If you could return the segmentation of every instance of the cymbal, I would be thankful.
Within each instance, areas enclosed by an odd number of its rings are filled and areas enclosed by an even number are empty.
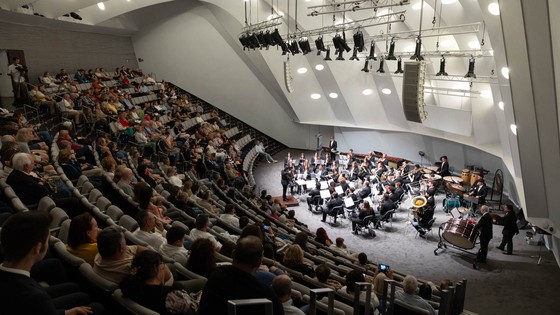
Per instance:
[[[457,183],[462,183],[463,181],[464,180],[460,177],[456,176],[447,176],[443,177],[443,179],[448,182]]]
[[[423,177],[429,179],[440,180],[442,177],[440,175],[434,174],[424,174]]]
[[[435,172],[439,169],[438,168],[437,166],[425,166],[424,168],[428,169],[434,172]]]
[[[460,208],[457,208],[460,213],[464,215],[469,214],[470,210],[468,208],[462,207],[458,207]]]

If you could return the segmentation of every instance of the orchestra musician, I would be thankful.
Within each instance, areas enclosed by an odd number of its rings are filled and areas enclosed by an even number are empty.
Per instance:
[[[403,182],[396,181],[395,184],[393,192],[390,194],[390,198],[393,202],[397,202],[401,197],[404,193],[404,189],[401,187],[402,183]]]
[[[345,192],[350,188],[348,182],[347,184],[346,176],[345,178],[343,174],[342,176],[339,177],[338,182],[341,187],[343,192]]]
[[[472,212],[475,213],[476,211],[477,204],[481,205],[485,204],[485,200],[488,190],[488,188],[485,183],[484,179],[480,178],[477,181],[476,185],[472,187],[468,194],[469,196],[477,198],[477,203],[473,203],[472,206]]]
[[[311,160],[311,164],[316,167],[320,164],[319,162],[321,159],[320,154],[317,150]]]
[[[506,204],[502,206],[502,210],[505,212],[505,216],[498,219],[496,223],[503,224],[504,227],[502,231],[503,238],[501,244],[497,248],[505,252],[502,254],[511,255],[513,250],[513,236],[519,233],[519,229],[517,225],[517,217],[515,213],[511,204]]]
[[[371,174],[370,171],[371,164],[367,155],[362,162],[359,167],[358,178],[359,178],[363,181]]]
[[[371,188],[368,181],[367,180],[363,182],[363,185],[361,189],[359,190],[358,195],[361,200],[362,200],[368,197],[371,193]]]
[[[352,230],[354,234],[357,234],[356,228],[358,223],[361,223],[366,216],[369,216],[374,214],[374,210],[373,209],[370,205],[368,201],[364,201],[362,205],[360,206],[360,210],[357,216],[358,217],[353,217],[351,218],[352,224]]]
[[[318,206],[316,205],[322,204],[322,200],[320,197],[320,184],[317,180],[315,188],[312,189],[309,193],[307,198],[307,202],[309,211],[312,211],[312,205]]]
[[[449,170],[449,165],[446,154],[440,157],[441,164],[438,169],[436,173],[443,177],[447,176],[451,176],[451,174]]]
[[[389,161],[388,162],[387,155],[386,153],[383,153],[381,159],[380,157],[377,161],[378,163],[380,162],[384,164],[386,166],[387,166]]]
[[[385,165],[382,161],[378,161],[377,164],[377,168],[375,170],[375,175],[379,178],[381,178],[383,174],[387,171],[387,169]]]
[[[412,223],[413,226],[422,236],[426,234],[426,230],[428,227],[429,221],[432,220],[434,213],[434,207],[428,201],[423,207],[416,210],[415,216]],[[430,197],[433,199],[433,196]]]
[[[345,169],[349,169],[353,164],[356,160],[353,154],[353,149],[350,149],[346,156],[346,162]]]
[[[283,201],[287,201],[288,200],[286,194],[288,186],[291,185],[293,180],[292,167],[285,167],[281,174],[281,182],[283,189],[283,193],[282,198],[283,196]],[[291,186],[291,193],[293,196],[293,186]]]
[[[291,152],[288,152],[284,162],[284,168],[289,167],[295,166],[293,164],[293,158]]]
[[[353,161],[350,168],[349,175],[348,179],[351,181],[355,181],[359,179],[358,178],[360,170],[357,162],[355,161]]]
[[[336,160],[337,148],[337,142],[334,137],[335,136],[331,136],[329,144],[330,158],[331,162],[332,161]]]
[[[395,209],[395,206],[393,202],[389,197],[389,194],[384,194],[383,197],[381,204],[378,208],[378,210],[375,215],[376,216],[376,220],[378,220],[382,217],[389,211]]]
[[[316,178],[323,180],[326,179],[327,173],[327,171],[325,167],[321,164],[316,168],[315,174],[316,172]]]
[[[331,198],[327,204],[326,207],[323,211],[323,216],[321,222],[326,222],[326,215],[330,215],[334,217],[334,223],[336,223],[336,218],[337,220],[336,214],[334,208],[340,206],[342,206],[344,203],[342,199],[340,199],[338,193],[334,192],[333,194],[332,192]]]
[[[480,242],[480,248],[477,254],[476,260],[473,264],[473,269],[478,269],[478,263],[485,263],[487,255],[488,249],[488,245],[490,241],[493,237],[493,229],[492,218],[488,211],[489,211],[488,206],[484,205],[480,209],[482,216],[477,223],[474,228],[474,234],[478,231],[480,232],[479,238]]]
[[[298,164],[298,168],[300,171],[304,168],[305,164],[307,164],[309,163],[305,156],[305,154],[303,151],[300,156],[300,158]]]

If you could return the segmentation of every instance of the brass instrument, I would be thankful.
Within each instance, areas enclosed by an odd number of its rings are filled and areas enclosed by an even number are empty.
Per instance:
[[[422,215],[424,210],[424,207],[427,203],[427,199],[423,196],[415,196],[411,201],[412,207],[412,211],[414,216],[417,221],[420,221]]]

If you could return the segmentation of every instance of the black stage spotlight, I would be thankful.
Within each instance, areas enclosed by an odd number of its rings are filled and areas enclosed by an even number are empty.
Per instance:
[[[366,59],[364,67],[360,70],[362,71],[367,72],[369,72],[369,60]]]
[[[331,52],[330,48],[327,48],[326,51],[326,55],[324,59],[326,61],[332,61],[332,59],[330,57],[330,50]]]
[[[472,55],[469,61],[469,65],[467,74],[463,77],[468,78],[476,78],[476,74],[474,73],[475,67],[475,60],[473,56]]]
[[[273,36],[269,30],[267,30],[264,35],[264,38],[267,44],[267,45],[272,46],[277,45],[276,41],[275,41]]]
[[[319,36],[315,41],[317,51],[317,55],[320,55],[321,53],[321,51],[325,51],[325,45],[324,47],[323,37],[321,36]]]
[[[386,59],[389,60],[394,60],[398,59],[394,56],[395,45],[395,43],[392,37],[390,44],[388,55]]]
[[[277,28],[271,33],[272,38],[273,38],[277,45],[281,45],[282,46],[284,42]]]
[[[359,29],[353,36],[354,43],[354,47],[357,48],[358,52],[362,52],[364,48],[364,39],[363,34]]]
[[[405,72],[402,69],[402,60],[400,56],[398,57],[397,66],[397,70],[393,73],[396,74],[401,74]]]
[[[285,55],[289,53],[289,51],[288,42],[282,40],[281,44],[280,45],[282,49],[282,55]]]
[[[294,55],[300,53],[297,40],[294,39],[289,41],[289,46],[288,44],[289,49],[293,56]]]
[[[78,15],[78,14],[74,12],[70,12],[70,16],[75,19],[78,20],[82,20],[82,17]]]
[[[298,42],[300,49],[304,55],[312,51],[308,40],[307,37],[301,37]]]
[[[444,56],[442,54],[442,58],[440,60],[440,67],[439,72],[435,75],[438,76],[448,76],[448,74],[445,70],[446,61]]]
[[[341,44],[342,40],[341,36],[338,34],[336,34],[333,38],[333,44],[335,49],[335,53],[338,53],[338,51],[343,49]]]
[[[377,60],[377,58],[375,56],[375,46],[373,40],[371,43],[369,56],[365,59],[370,60],[378,61]]]
[[[243,47],[243,50],[248,49],[250,46],[250,41],[248,39],[246,34],[242,34],[239,38],[239,40]]]
[[[344,50],[340,49],[342,50],[339,50],[338,55],[336,59],[337,60],[345,60],[345,57],[344,59],[343,54]]]
[[[352,56],[351,56],[350,60],[354,60],[359,61],[359,59],[357,55],[358,49],[357,47],[354,47]]]
[[[380,64],[379,69],[375,72],[381,73],[385,73],[384,68],[384,59],[382,56],[380,59]]]
[[[421,39],[419,36],[416,41],[415,51],[414,55],[409,59],[413,60],[417,60],[420,61],[424,60],[423,56],[421,56]]]
[[[253,33],[247,38],[250,40],[251,44],[251,48],[256,49],[256,48],[260,48],[261,46],[256,34],[254,33]]]
[[[343,31],[342,38],[342,39],[340,43],[341,43],[342,48],[348,52],[352,50],[348,45],[346,41],[346,37],[344,32]]]

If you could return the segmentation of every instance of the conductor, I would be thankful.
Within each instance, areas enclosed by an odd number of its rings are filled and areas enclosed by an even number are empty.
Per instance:
[[[286,195],[287,191],[288,185],[292,182],[293,178],[291,171],[291,167],[286,167],[281,173],[281,182],[283,189],[283,193],[282,198],[283,196],[283,201],[287,201],[288,200]]]
[[[331,161],[335,161],[337,152],[337,142],[334,138],[334,136],[331,136],[329,144],[330,155],[330,159]]]

